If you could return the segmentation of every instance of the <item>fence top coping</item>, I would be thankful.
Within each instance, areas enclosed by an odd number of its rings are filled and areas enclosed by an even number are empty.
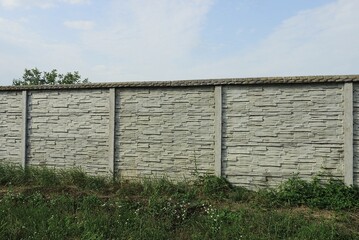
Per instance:
[[[144,81],[122,82],[94,83],[83,84],[53,85],[33,85],[11,86],[0,86],[0,91],[9,91],[32,90],[71,89],[88,89],[111,88],[118,88],[161,87],[181,87],[204,86],[238,85],[274,84],[295,84],[318,83],[334,83],[355,82],[359,82],[359,75],[324,75],[322,76],[302,76],[280,77],[268,77],[246,78],[235,78],[213,79],[186,80],[164,81]]]

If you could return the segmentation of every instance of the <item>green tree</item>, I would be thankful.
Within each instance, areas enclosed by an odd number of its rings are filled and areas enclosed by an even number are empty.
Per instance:
[[[17,86],[18,85],[45,85],[68,84],[72,84],[87,83],[89,82],[87,78],[83,79],[81,79],[81,77],[77,71],[73,72],[69,72],[65,74],[59,74],[56,69],[54,69],[50,72],[42,72],[37,69],[38,68],[34,68],[32,69],[25,69],[25,71],[21,79],[14,79],[13,81],[13,85]]]

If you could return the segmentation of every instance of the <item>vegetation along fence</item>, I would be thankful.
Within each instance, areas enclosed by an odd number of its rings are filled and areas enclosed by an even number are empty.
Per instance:
[[[165,176],[175,179],[190,179],[199,174],[207,173],[225,177],[233,184],[253,188],[278,185],[281,181],[295,174],[303,178],[310,178],[316,175],[342,178],[346,184],[359,184],[359,75],[349,76],[326,76],[226,79],[156,82],[132,82],[42,86],[0,86],[0,162],[28,166],[44,166],[58,168],[80,167],[87,173],[97,175],[111,174],[126,178]]]

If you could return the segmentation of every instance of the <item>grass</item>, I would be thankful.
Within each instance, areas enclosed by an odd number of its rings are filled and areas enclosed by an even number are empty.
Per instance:
[[[190,183],[184,182],[174,183],[166,179],[147,179],[140,182],[91,177],[78,170],[56,171],[44,168],[30,168],[25,170],[15,167],[0,165],[0,239],[320,239],[359,239],[359,192],[357,187],[347,187],[341,182],[333,179],[323,183],[316,179],[308,182],[295,177],[283,183],[279,188],[255,192],[232,186],[224,179],[211,176],[200,177],[195,181]]]

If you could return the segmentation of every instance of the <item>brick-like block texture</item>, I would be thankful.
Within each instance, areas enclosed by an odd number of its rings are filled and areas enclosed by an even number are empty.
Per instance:
[[[289,177],[298,172],[300,177],[307,179],[319,173],[329,173],[333,176],[343,178],[343,84],[309,85],[303,85],[238,86],[224,87],[223,126],[223,172],[230,182],[251,188],[277,185],[283,180]]]
[[[196,175],[196,171],[201,174],[206,173],[214,173],[214,87],[193,87],[191,88],[132,89],[123,89],[117,90],[116,111],[116,161],[115,168],[120,176],[128,178],[147,177],[158,177],[165,176],[172,179],[189,179]]]
[[[22,108],[22,92],[0,92],[0,163],[5,163],[12,164],[21,165],[21,148]]]
[[[30,165],[38,165],[59,168],[68,168],[81,167],[86,173],[103,175],[108,173],[108,160],[109,112],[109,91],[108,90],[84,90],[78,91],[72,90],[50,91],[35,91],[30,93],[29,98],[28,133],[28,160]]]
[[[354,164],[353,162],[354,172],[353,179],[355,185],[359,185],[359,84],[354,84],[353,87],[353,144]]]

